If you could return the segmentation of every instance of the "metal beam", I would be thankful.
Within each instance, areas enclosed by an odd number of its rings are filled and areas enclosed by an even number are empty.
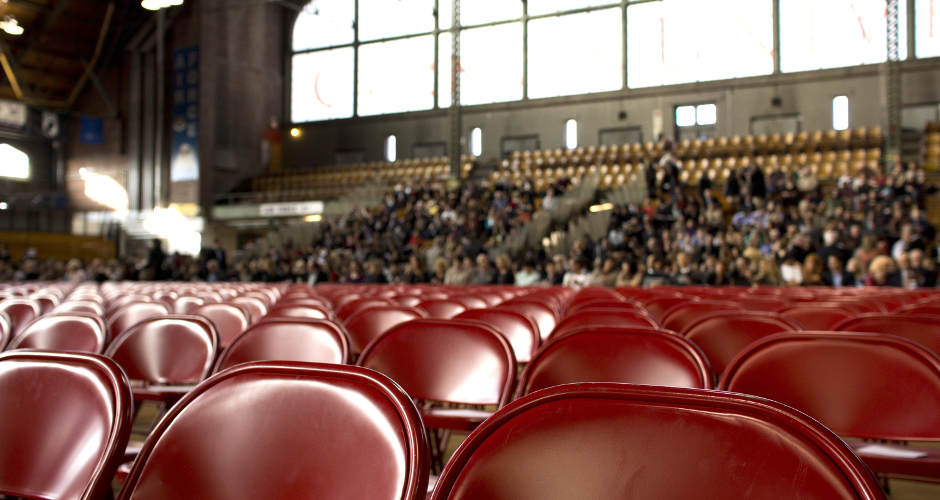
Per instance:
[[[118,118],[118,110],[113,100],[108,94],[104,86],[95,73],[85,61],[81,60],[82,63],[88,72],[89,78],[102,99],[109,112],[109,117],[114,118]]]
[[[89,75],[97,63],[101,53],[105,39],[109,30],[115,7],[113,2],[109,2],[100,30],[99,37],[91,61],[86,67],[85,72],[76,84],[67,101],[67,107],[71,108],[78,96],[81,92],[87,80]]]

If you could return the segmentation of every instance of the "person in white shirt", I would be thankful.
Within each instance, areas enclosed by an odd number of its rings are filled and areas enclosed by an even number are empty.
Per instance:
[[[570,261],[570,270],[566,272],[563,278],[563,285],[578,289],[582,288],[590,284],[591,274],[587,271],[585,262],[581,258]]]

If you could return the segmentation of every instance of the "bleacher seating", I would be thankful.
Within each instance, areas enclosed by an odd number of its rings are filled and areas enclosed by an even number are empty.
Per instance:
[[[822,180],[834,179],[844,170],[854,174],[863,168],[877,163],[882,157],[883,136],[880,126],[836,131],[832,130],[781,134],[737,136],[678,141],[673,148],[673,153],[682,168],[682,182],[695,185],[704,176],[722,184],[734,169],[746,164],[756,165],[768,172],[775,163],[786,173],[805,165]],[[574,149],[559,149],[514,152],[500,163],[500,169],[492,174],[492,179],[508,178],[516,181],[531,177],[537,186],[542,188],[562,178],[571,178],[596,173],[601,177],[600,189],[613,189],[644,178],[644,169],[649,162],[663,156],[662,142],[648,142],[618,145],[585,146]],[[935,152],[940,156],[940,128],[938,130]]]
[[[733,385],[760,346],[781,337],[793,340],[811,351],[802,360],[821,358],[827,349],[814,350],[809,339],[829,339],[834,346],[862,337],[872,344],[910,347],[929,363],[905,373],[928,374],[926,366],[937,362],[937,316],[928,314],[940,297],[931,290],[699,287],[620,288],[615,290],[592,287],[576,291],[563,287],[466,287],[415,285],[337,285],[142,283],[67,284],[63,283],[0,283],[0,306],[38,303],[25,297],[50,296],[50,308],[23,325],[19,336],[10,331],[7,356],[34,354],[26,348],[103,352],[128,374],[138,406],[149,400],[164,405],[183,399],[182,406],[197,405],[224,384],[208,374],[242,373],[246,381],[256,362],[274,370],[317,368],[315,378],[332,371],[325,367],[357,363],[366,369],[349,368],[359,377],[382,377],[369,370],[382,372],[416,399],[432,442],[424,445],[436,467],[446,467],[439,488],[446,487],[453,461],[447,459],[449,432],[486,431],[499,423],[514,397],[536,402],[530,394],[558,384],[590,381],[703,388],[678,396],[669,389],[621,388],[693,399],[703,406],[710,394],[727,404],[729,395],[707,391],[723,373],[721,389],[756,393],[803,409],[840,434],[851,437],[905,441],[940,441],[934,423],[915,433],[862,433],[843,426],[843,422],[781,394],[759,393],[760,387]],[[858,452],[881,477],[934,478],[936,452],[928,447],[925,457],[891,461],[863,450]],[[155,467],[181,475],[169,465],[140,465],[156,459],[143,453],[126,481],[129,489],[164,492],[143,469]],[[796,371],[780,369],[760,381],[778,385],[811,383],[803,363]],[[396,304],[411,299],[429,308],[439,303],[459,312],[448,319],[430,319],[432,311]],[[893,396],[914,398],[924,406],[938,396],[922,386]],[[159,427],[148,439],[155,442],[150,451],[166,460],[159,443],[173,430]],[[185,297],[199,298],[191,315],[170,314]],[[826,382],[847,383],[861,391],[873,385],[835,374]],[[863,363],[870,377],[881,376],[888,361]],[[867,412],[868,418],[889,425],[889,413]],[[0,329],[12,330],[6,315],[0,313]],[[127,447],[124,460],[131,460],[140,447]],[[607,490],[587,488],[584,494],[605,496]],[[572,409],[571,423],[587,415]],[[555,430],[574,433],[579,423]],[[804,332],[816,328],[833,329],[835,333]],[[232,345],[220,346],[224,329]],[[644,431],[651,436],[663,430],[653,426]],[[758,475],[762,484],[779,480]],[[276,492],[281,482],[264,483]],[[856,450],[868,443],[849,442]],[[278,386],[290,385],[276,375]],[[523,372],[516,383],[517,365]],[[749,405],[744,398],[733,405]]]

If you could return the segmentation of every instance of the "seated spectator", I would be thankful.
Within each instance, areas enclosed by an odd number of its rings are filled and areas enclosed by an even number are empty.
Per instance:
[[[571,267],[569,271],[564,274],[562,284],[564,286],[569,286],[576,289],[582,288],[590,284],[591,276],[587,269],[586,261],[582,258],[571,260]]]
[[[806,258],[803,264],[802,275],[802,286],[823,286],[822,274],[823,270],[821,258],[816,253],[811,253]]]
[[[870,262],[868,277],[865,284],[867,286],[892,286],[897,287],[901,286],[900,276],[897,272],[896,263],[888,255],[880,255]]]
[[[607,257],[609,258],[604,259],[603,264],[597,266],[591,276],[589,284],[595,286],[613,287],[616,283],[619,271],[613,258]]]
[[[495,284],[504,285],[511,285],[515,283],[515,276],[513,272],[509,258],[506,254],[501,254],[497,256],[496,261]]]
[[[531,286],[537,284],[542,278],[541,274],[535,269],[534,262],[530,259],[526,259],[520,269],[515,275],[515,284],[519,286]]]
[[[468,284],[475,285],[487,285],[492,284],[495,280],[495,273],[490,264],[489,260],[485,254],[481,253],[476,256],[476,267],[470,275]]]
[[[796,257],[793,253],[788,253],[780,267],[780,272],[782,281],[784,285],[798,286],[803,284],[803,270],[801,265]]]
[[[846,287],[854,287],[856,283],[856,278],[854,273],[845,268],[841,259],[835,254],[830,254],[827,260],[827,269],[821,276],[823,285],[837,288]]]

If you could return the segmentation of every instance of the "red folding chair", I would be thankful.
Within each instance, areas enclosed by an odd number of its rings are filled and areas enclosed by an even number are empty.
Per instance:
[[[357,313],[348,318],[345,325],[348,334],[351,351],[356,354],[360,353],[368,344],[394,326],[415,319],[427,318],[427,314],[424,310],[410,307],[398,306],[384,306],[371,308]]]
[[[218,372],[237,364],[255,361],[291,361],[342,364],[349,362],[349,344],[346,335],[341,326],[326,320],[298,318],[282,318],[280,319],[265,319],[253,325],[234,339],[221,355],[216,363],[214,371]]]
[[[722,373],[727,365],[736,355],[753,342],[775,333],[802,330],[801,326],[774,313],[751,311],[719,311],[703,317],[687,329],[684,336],[695,343],[705,354],[711,368],[716,377]]]
[[[111,360],[97,355],[32,351],[14,351],[0,354],[0,486],[4,495],[29,498],[93,499],[111,497],[111,481],[131,431],[133,402],[128,382],[121,369]]]
[[[940,355],[940,316],[900,313],[871,313],[857,316],[846,320],[836,325],[833,329],[840,331],[881,333],[894,335],[906,338],[922,345],[936,354]]]
[[[0,300],[0,312],[6,313],[11,321],[12,330],[11,337],[15,338],[27,325],[42,314],[40,305],[34,300],[25,298],[12,297]]]
[[[884,495],[868,469],[837,436],[813,420],[778,403],[736,394],[684,388],[671,388],[613,383],[587,383],[566,385],[536,392],[501,409],[467,438],[451,458],[435,486],[431,500],[495,498],[531,499],[564,498],[569,500],[647,498],[755,498],[884,499]]]
[[[115,312],[109,317],[107,322],[109,338],[114,339],[127,329],[143,321],[151,318],[168,316],[170,312],[165,304],[157,302],[133,302],[126,304]]]
[[[323,319],[332,319],[332,314],[329,309],[313,304],[295,304],[295,303],[283,305],[279,303],[271,307],[265,318],[289,317],[294,318]]]
[[[249,319],[250,323],[255,323],[267,314],[267,305],[260,299],[256,297],[240,296],[229,300],[229,302],[240,306],[249,313]]]
[[[103,318],[105,315],[105,309],[100,303],[88,300],[66,300],[57,306],[53,311],[56,313],[73,313],[71,312],[96,315]]]
[[[521,313],[507,310],[488,309],[475,309],[466,311],[453,318],[459,320],[473,320],[483,322],[507,338],[512,348],[518,363],[528,363],[538,347],[540,342],[537,323],[529,317]]]
[[[818,332],[773,335],[752,344],[729,365],[719,385],[720,389],[766,397],[804,411],[840,435],[879,441],[919,441],[940,442],[940,358],[916,343],[896,336],[872,333]],[[940,481],[940,449],[858,441],[849,443],[874,471],[890,477],[921,478],[933,481]],[[920,457],[891,456],[891,451],[899,454],[912,453]]]
[[[451,319],[468,309],[463,303],[453,300],[433,299],[420,302],[416,307],[420,308],[427,312],[428,317],[438,319]]]
[[[233,304],[219,303],[203,305],[195,310],[194,314],[207,318],[212,322],[219,334],[219,347],[223,349],[229,346],[233,340],[247,328],[250,323],[248,313],[239,306]]]
[[[812,303],[803,303],[784,309],[779,314],[785,318],[800,324],[805,328],[811,330],[832,330],[839,324],[847,319],[854,317],[858,314],[848,307],[821,305],[822,306]]]
[[[175,406],[148,437],[118,499],[217,498],[296,498],[397,500],[423,500],[427,493],[428,471],[427,444],[419,413],[411,399],[392,381],[378,373],[358,367],[306,363],[262,362],[240,365],[220,373],[201,384]]]
[[[555,328],[549,338],[552,339],[561,337],[570,332],[586,326],[599,327],[607,326],[616,327],[651,328],[660,328],[660,323],[646,313],[633,309],[614,309],[610,308],[594,309],[584,309],[573,315],[565,317]]]
[[[543,341],[547,339],[554,329],[558,321],[555,313],[550,306],[543,303],[513,300],[505,302],[494,309],[513,311],[525,315],[535,321],[539,329],[539,336]]]
[[[681,333],[697,321],[706,314],[721,310],[739,310],[742,308],[735,303],[730,301],[708,300],[702,300],[694,302],[685,302],[677,304],[663,313],[662,320],[662,325],[665,329]]]
[[[41,317],[32,322],[7,346],[8,350],[31,348],[45,350],[79,352],[98,354],[103,351],[107,342],[107,329],[103,320],[98,316],[80,313],[59,313],[55,312]]]
[[[693,343],[678,335],[655,330],[606,327],[586,327],[551,340],[540,349],[523,372],[517,386],[516,397],[521,397],[538,390],[562,384],[582,382],[615,382],[665,386],[711,388],[711,376],[705,357]]]
[[[194,314],[195,311],[207,303],[204,298],[196,296],[180,296],[174,300],[172,311],[176,314]]]

